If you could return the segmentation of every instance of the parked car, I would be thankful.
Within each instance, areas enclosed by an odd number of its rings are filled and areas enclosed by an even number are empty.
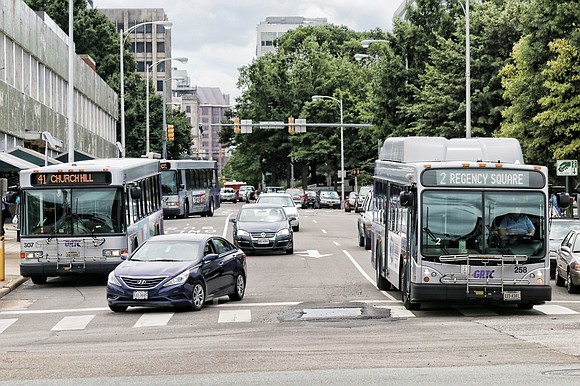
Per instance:
[[[361,212],[363,207],[363,203],[368,192],[372,190],[373,186],[361,186],[359,189],[357,200],[357,206],[355,210],[356,213]]]
[[[297,207],[305,208],[307,207],[307,203],[308,197],[302,188],[288,188],[285,192],[286,194],[290,194]]]
[[[305,193],[307,196],[307,208],[314,208],[316,200],[316,191],[308,190],[306,190]]]
[[[355,192],[350,192],[347,198],[345,198],[344,204],[343,204],[345,212],[350,212],[354,209],[356,209],[358,194]]]
[[[248,185],[243,185],[245,186],[241,186],[239,190],[239,194],[240,198],[244,196],[244,201],[249,203],[251,200],[255,200],[256,199],[255,194],[255,190],[254,186]]]
[[[300,220],[298,210],[292,198],[289,194],[281,193],[263,193],[257,199],[256,203],[264,203],[277,204],[281,205],[284,209],[287,215],[291,220],[292,227],[295,232],[298,232],[300,227]]]
[[[341,205],[341,201],[339,196],[337,192],[335,191],[322,190],[317,192],[315,206],[316,209],[325,208],[329,208],[340,209]]]
[[[556,260],[558,249],[563,239],[571,229],[580,229],[580,220],[576,219],[562,218],[553,218],[550,220],[549,237],[549,246],[550,268],[550,278],[555,280],[556,266]]]
[[[363,202],[363,208],[357,221],[357,232],[358,236],[359,246],[364,247],[366,251],[371,249],[371,239],[372,223],[374,211],[374,206],[372,198],[372,191],[367,193],[367,194]]]
[[[232,188],[221,188],[220,191],[220,202],[231,202],[236,203],[237,201],[237,192]]]
[[[283,250],[287,254],[293,254],[293,231],[291,223],[292,217],[289,217],[282,206],[278,204],[266,203],[244,204],[236,216],[230,220],[233,224],[233,236],[234,244],[239,248],[245,251],[251,252],[255,251],[278,250]]]
[[[571,229],[564,238],[557,252],[556,267],[556,286],[566,286],[569,293],[577,293],[580,289],[580,229]]]
[[[160,306],[182,308],[199,311],[206,301],[228,295],[231,300],[239,301],[244,297],[246,285],[247,271],[246,256],[244,252],[222,237],[213,235],[189,234],[158,235],[143,243],[132,255],[124,260],[109,274],[106,291],[109,308],[115,312],[123,312],[130,306],[156,307]]]

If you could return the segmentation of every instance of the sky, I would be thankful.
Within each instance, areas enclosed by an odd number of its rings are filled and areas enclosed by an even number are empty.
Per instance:
[[[173,62],[173,66],[181,70],[187,70],[192,86],[211,87],[219,87],[222,93],[230,95],[230,103],[235,105],[235,99],[241,92],[236,85],[240,67],[251,64],[255,56],[257,37],[256,27],[260,22],[271,16],[301,16],[309,18],[326,17],[329,23],[345,26],[352,30],[360,32],[378,28],[384,31],[391,31],[393,15],[403,0],[93,0],[94,8],[163,8],[169,20],[173,22],[172,31],[172,57],[188,57],[188,63]]]

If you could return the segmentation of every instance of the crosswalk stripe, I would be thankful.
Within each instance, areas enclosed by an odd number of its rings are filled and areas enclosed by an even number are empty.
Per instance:
[[[19,319],[1,319],[0,322],[0,334],[3,332],[10,326]]]
[[[553,305],[549,304],[551,305],[538,305],[534,306],[534,309],[547,315],[571,315],[578,314],[578,312],[563,306],[555,305]]]
[[[96,315],[83,315],[81,316],[68,316],[64,317],[51,329],[52,331],[73,330],[81,330],[85,328],[88,324]]]
[[[145,327],[158,326],[163,326],[167,325],[167,324],[174,314],[175,313],[148,313],[142,315],[139,319],[133,326],[133,328]]]
[[[220,310],[219,314],[218,323],[242,322],[251,322],[251,310]]]

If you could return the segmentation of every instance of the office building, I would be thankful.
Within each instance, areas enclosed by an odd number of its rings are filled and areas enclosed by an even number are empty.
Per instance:
[[[266,53],[275,51],[274,41],[288,31],[299,27],[300,26],[320,26],[328,23],[326,18],[308,18],[297,16],[293,16],[289,17],[268,17],[257,25],[257,36],[256,57],[260,57]]]

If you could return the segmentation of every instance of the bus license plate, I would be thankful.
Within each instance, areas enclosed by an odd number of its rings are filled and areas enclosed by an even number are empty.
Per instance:
[[[520,301],[521,299],[521,291],[504,291],[503,296],[503,300],[506,301]]]
[[[269,239],[265,238],[262,238],[258,239],[257,243],[261,245],[268,244],[269,244]]]
[[[136,300],[147,300],[148,298],[148,291],[133,291],[133,299]]]

